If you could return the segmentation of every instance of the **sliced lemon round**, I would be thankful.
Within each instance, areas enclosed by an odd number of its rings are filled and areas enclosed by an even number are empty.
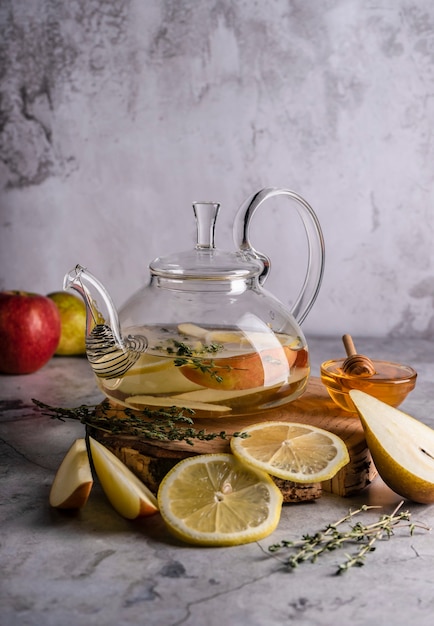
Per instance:
[[[158,503],[161,514],[172,534],[186,542],[199,545],[218,546],[238,545],[259,540],[271,534],[276,528],[280,518],[282,502],[282,494],[268,474],[250,467],[241,462],[232,454],[221,453],[200,455],[184,459],[171,469],[161,482],[158,493]]]
[[[309,425],[296,423],[271,421],[251,425],[242,430],[249,436],[244,438],[240,437],[232,437],[230,443],[232,452],[241,460],[253,467],[260,469],[276,477],[286,480],[302,483],[313,483],[331,479],[341,468],[349,462],[348,448],[340,437],[323,429]]]

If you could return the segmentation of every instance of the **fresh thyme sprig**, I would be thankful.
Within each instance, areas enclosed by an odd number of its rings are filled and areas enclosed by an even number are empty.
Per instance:
[[[192,417],[195,411],[185,408],[169,407],[164,410],[153,410],[145,408],[141,411],[125,408],[122,417],[118,418],[108,412],[109,407],[102,403],[97,414],[95,406],[81,405],[75,408],[65,408],[53,407],[33,398],[32,402],[41,409],[42,413],[53,419],[64,421],[68,419],[78,420],[85,425],[108,433],[134,436],[145,439],[164,441],[183,441],[189,445],[194,445],[194,440],[209,441],[219,438],[225,440],[229,438],[226,432],[208,433],[203,429],[195,429]],[[238,436],[245,437],[246,433],[235,433],[231,436]]]
[[[394,534],[395,528],[404,527],[409,529],[410,535],[413,535],[415,529],[420,528],[426,531],[431,529],[424,524],[410,522],[411,514],[407,511],[399,511],[403,504],[403,500],[391,514],[382,514],[376,522],[365,525],[360,522],[354,524],[350,523],[356,515],[377,507],[365,505],[354,511],[350,510],[345,516],[312,535],[307,534],[297,541],[284,541],[269,546],[268,551],[273,554],[283,549],[289,550],[290,554],[283,559],[278,557],[287,569],[293,570],[302,563],[307,561],[313,563],[321,556],[331,551],[342,548],[348,544],[359,544],[358,548],[354,554],[346,554],[346,560],[337,566],[336,574],[342,574],[354,566],[359,567],[364,565],[367,554],[375,550],[375,541],[383,539],[390,539]],[[343,524],[347,524],[346,530],[338,530]]]
[[[169,346],[165,350],[170,354],[176,355],[174,362],[174,364],[177,368],[185,365],[189,365],[199,370],[203,373],[208,374],[215,380],[220,383],[223,382],[223,377],[218,373],[217,369],[229,371],[233,368],[228,365],[217,365],[213,360],[207,359],[206,360],[196,355],[199,354],[183,342],[173,340],[174,347]],[[224,347],[220,344],[212,343],[202,347],[200,354],[215,354]]]

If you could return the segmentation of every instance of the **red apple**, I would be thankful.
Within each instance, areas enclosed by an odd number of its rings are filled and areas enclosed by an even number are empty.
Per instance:
[[[60,314],[54,302],[50,299],[41,295],[19,291],[0,292],[0,373],[9,374],[25,374],[34,372],[43,366],[54,354],[60,339],[61,327]]]

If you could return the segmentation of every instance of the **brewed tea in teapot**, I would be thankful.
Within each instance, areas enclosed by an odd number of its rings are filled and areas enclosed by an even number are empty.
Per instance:
[[[324,263],[324,242],[317,218],[308,202],[288,189],[263,189],[246,200],[236,214],[233,231],[236,252],[224,252],[215,247],[214,234],[220,204],[212,202],[193,203],[197,227],[197,243],[192,250],[158,258],[151,262],[149,283],[130,298],[118,313],[108,293],[101,283],[84,268],[78,265],[65,276],[64,287],[78,290],[87,305],[87,355],[100,388],[112,402],[136,410],[151,409],[162,411],[169,407],[191,409],[197,417],[230,417],[234,415],[248,415],[285,405],[301,395],[306,387],[310,372],[308,347],[300,326],[316,299],[322,279]],[[309,252],[304,284],[291,311],[262,287],[271,268],[269,258],[253,248],[249,239],[250,222],[256,210],[269,198],[282,195],[296,207],[305,227]]]

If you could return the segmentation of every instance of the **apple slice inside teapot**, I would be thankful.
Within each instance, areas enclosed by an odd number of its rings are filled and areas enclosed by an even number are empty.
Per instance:
[[[204,341],[208,344],[218,343],[223,345],[224,356],[213,356],[213,358],[202,358],[200,363],[190,362],[180,366],[180,370],[185,377],[195,383],[204,387],[223,391],[232,390],[245,390],[263,387],[268,387],[287,382],[290,374],[291,368],[296,364],[301,367],[305,366],[308,361],[307,349],[303,348],[299,349],[298,342],[284,335],[279,337],[271,333],[254,331],[250,332],[233,329],[228,330],[222,329],[211,330],[192,324],[181,324],[177,327],[181,332],[197,338]]]

